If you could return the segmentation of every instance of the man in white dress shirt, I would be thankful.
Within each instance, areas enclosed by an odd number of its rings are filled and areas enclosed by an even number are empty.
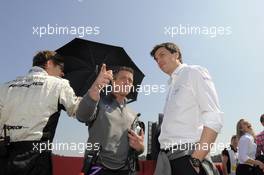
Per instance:
[[[222,122],[223,114],[220,109],[217,94],[211,77],[206,69],[200,66],[188,65],[182,63],[182,55],[178,46],[173,43],[161,43],[163,44],[156,45],[151,52],[151,56],[155,59],[160,69],[165,73],[170,76],[169,82],[169,89],[164,109],[164,116],[161,128],[161,133],[159,137],[159,141],[161,145],[161,151],[159,156],[155,173],[157,175],[161,174],[162,171],[170,169],[168,174],[190,175],[201,174],[205,173],[201,165],[201,164],[210,151],[210,146],[215,142],[216,138],[222,127]],[[166,159],[162,158],[162,152],[165,152],[167,156],[168,152],[172,154],[168,157],[170,168],[164,168],[165,166]],[[185,145],[185,151],[182,151],[182,145]],[[194,149],[192,145],[196,144]]]

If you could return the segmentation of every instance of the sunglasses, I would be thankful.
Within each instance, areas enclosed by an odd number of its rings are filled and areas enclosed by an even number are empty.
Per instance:
[[[57,64],[56,62],[57,67],[58,65],[59,67],[63,73],[64,70],[64,63],[59,63]]]

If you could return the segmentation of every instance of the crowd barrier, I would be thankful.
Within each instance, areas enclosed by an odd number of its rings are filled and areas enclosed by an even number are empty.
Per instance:
[[[83,162],[83,158],[81,157],[67,157],[63,156],[53,155],[52,159],[53,163],[53,174],[56,175],[81,175],[81,170]],[[153,175],[155,168],[156,162],[152,160],[142,160],[139,162],[140,166],[140,173],[139,171],[138,175]],[[222,164],[220,163],[215,163],[216,166],[220,172],[221,175],[222,169]]]

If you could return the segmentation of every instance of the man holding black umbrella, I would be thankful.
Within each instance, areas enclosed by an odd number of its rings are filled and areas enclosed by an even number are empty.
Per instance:
[[[129,174],[134,170],[131,170],[131,161],[129,158],[132,149],[138,154],[142,153],[144,150],[144,132],[142,129],[137,133],[130,129],[134,121],[137,120],[138,115],[127,107],[127,101],[126,97],[130,92],[133,85],[133,69],[126,67],[119,67],[113,72],[110,70],[106,70],[106,65],[103,64],[100,72],[96,79],[88,91],[88,93],[84,95],[83,100],[80,104],[79,108],[77,111],[77,117],[81,122],[85,122],[89,128],[89,136],[88,143],[97,144],[97,143],[101,145],[101,149],[99,153],[92,155],[93,156],[98,156],[91,161],[87,161],[91,155],[91,151],[87,151],[85,155],[85,161],[84,166],[90,166],[89,170],[93,169],[96,166],[100,171],[96,174],[105,175],[125,175]],[[108,86],[110,82],[112,90],[111,93],[104,96],[100,95],[100,93],[104,87]],[[91,163],[93,167],[89,164]]]

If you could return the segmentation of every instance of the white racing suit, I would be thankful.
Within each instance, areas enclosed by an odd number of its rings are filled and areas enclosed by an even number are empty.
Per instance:
[[[10,137],[10,144],[8,147],[8,155],[0,158],[0,174],[5,171],[5,174],[51,174],[51,160],[50,151],[44,152],[42,153],[32,150],[33,143],[52,142],[55,132],[61,109],[66,110],[69,116],[75,116],[81,98],[76,96],[68,81],[58,77],[49,76],[45,70],[39,67],[33,67],[26,76],[20,77],[1,86],[0,87],[0,136],[4,137],[3,127],[6,126],[6,135]]]

